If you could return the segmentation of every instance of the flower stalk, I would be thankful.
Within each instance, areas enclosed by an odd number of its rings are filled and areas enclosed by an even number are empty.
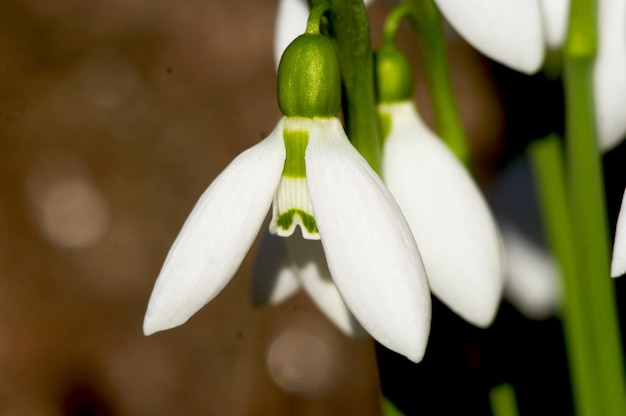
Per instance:
[[[492,388],[489,395],[491,404],[492,412],[494,416],[519,416],[519,414],[515,392],[512,385],[505,383]]]
[[[568,38],[564,50],[564,78],[566,105],[566,158],[569,171],[569,193],[576,254],[578,262],[580,284],[585,290],[585,310],[589,324],[587,336],[592,343],[590,359],[596,371],[595,375],[599,390],[598,406],[592,414],[617,415],[626,414],[626,387],[624,379],[623,351],[617,315],[614,283],[609,277],[609,239],[603,180],[593,102],[593,65],[597,48],[597,13],[595,0],[572,0]]]
[[[566,146],[564,157],[558,139],[554,136],[531,145],[530,151],[538,181],[548,233],[553,249],[559,259],[565,280],[565,303],[562,315],[572,378],[575,405],[580,415],[626,415],[626,389],[624,382],[623,351],[618,322],[614,283],[609,277],[609,241],[602,173],[594,111],[592,71],[597,47],[596,24],[596,5],[594,0],[574,0],[571,7],[568,39],[564,48],[564,81],[566,105]]]
[[[459,114],[451,81],[446,52],[442,18],[440,13],[433,0],[407,0],[406,5],[411,9],[411,21],[416,31],[425,68],[428,86],[432,102],[435,112],[437,131],[453,152],[466,165],[470,164],[470,156],[464,129]]]
[[[591,332],[590,323],[587,316],[585,295],[586,290],[581,272],[578,268],[572,219],[570,214],[561,141],[556,135],[551,135],[543,139],[537,140],[530,145],[528,152],[531,159],[547,236],[553,252],[558,259],[564,281],[565,297],[561,318],[563,322],[569,357],[574,403],[579,415],[594,415],[594,409],[601,408],[599,386],[596,382],[596,366],[589,358],[593,356],[593,346],[589,336]]]
[[[369,22],[365,7],[362,0],[331,0],[330,25],[331,34],[335,41],[341,71],[344,103],[343,108],[346,130],[353,145],[377,173],[381,174],[380,129],[377,121],[375,107],[375,93],[373,83],[373,64]],[[328,0],[312,0],[312,7],[328,2]]]

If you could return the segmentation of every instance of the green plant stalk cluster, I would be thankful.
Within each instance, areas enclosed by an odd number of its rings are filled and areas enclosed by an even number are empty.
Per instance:
[[[626,415],[626,387],[624,375],[623,349],[618,320],[614,282],[610,277],[610,249],[601,158],[599,153],[593,101],[593,66],[597,48],[597,5],[595,0],[572,0],[568,38],[564,51],[564,73],[566,104],[566,159],[568,164],[570,201],[578,263],[586,292],[587,309],[590,331],[593,364],[596,368],[596,374],[602,408],[597,409],[595,414],[612,415]]]
[[[589,335],[594,354],[589,358],[595,361],[597,382],[600,386],[601,400],[606,407],[606,412],[594,413],[609,415],[626,415],[626,409],[622,345],[618,322],[614,283],[609,276],[610,248],[600,156],[597,149],[597,140],[593,115],[592,76],[593,60],[567,56],[566,52],[564,72],[566,90],[567,138],[567,157],[569,172],[569,193],[578,264],[581,271],[580,278],[585,281],[580,283],[586,290],[586,301],[590,331]]]
[[[362,0],[331,0],[329,16],[329,32],[335,43],[339,60],[343,90],[343,112],[348,136],[355,147],[380,176],[381,172],[380,132],[375,111],[375,94],[373,82],[373,61],[368,17]],[[316,6],[329,0],[309,0],[310,6]]]
[[[597,41],[595,0],[572,0],[568,39],[563,53],[566,97],[567,150],[565,162],[558,138],[551,137],[532,146],[530,151],[538,181],[549,238],[555,252],[559,258],[566,288],[563,316],[576,407],[579,415],[626,415],[626,388],[624,382],[623,351],[619,330],[613,282],[609,277],[609,249],[602,174],[593,112],[592,73]],[[371,46],[368,20],[362,0],[331,0],[329,29],[338,53],[344,93],[344,114],[348,133],[354,145],[376,171],[380,173],[380,134],[376,119]],[[407,0],[405,4],[409,11],[397,12],[398,18],[384,34],[387,39],[396,30],[401,17],[407,12],[417,32],[437,122],[438,131],[459,159],[468,164],[470,155],[455,101],[448,68],[441,17],[433,0]],[[312,5],[319,5],[329,0],[311,0]]]
[[[592,74],[597,45],[596,5],[594,0],[573,0],[571,6],[568,39],[563,51],[565,96],[566,102],[566,137],[565,162],[555,137],[535,144],[530,151],[538,178],[549,238],[560,263],[565,279],[565,303],[562,315],[572,378],[574,399],[578,414],[584,416],[626,414],[626,389],[624,375],[623,350],[618,321],[614,285],[609,276],[609,240],[602,170],[594,115]]]
[[[584,282],[577,264],[575,243],[566,185],[562,146],[558,136],[552,135],[546,138],[533,142],[527,151],[531,160],[548,239],[554,253],[559,261],[561,273],[564,279],[565,301],[562,312],[562,318],[567,345],[574,401],[579,416],[592,416],[595,410],[601,407],[599,387],[594,376],[596,364],[589,358],[594,355],[589,337],[591,323],[587,320]]]
[[[490,400],[493,416],[519,416],[517,402],[515,392],[511,384],[505,383],[493,387],[490,392]]]

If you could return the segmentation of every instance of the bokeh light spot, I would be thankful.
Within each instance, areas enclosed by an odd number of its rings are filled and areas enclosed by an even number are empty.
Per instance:
[[[53,155],[49,160],[45,159],[31,168],[28,186],[36,211],[36,215],[41,229],[49,240],[56,245],[71,248],[81,248],[92,245],[102,238],[110,224],[110,215],[109,204],[101,191],[89,181],[85,173],[78,167],[78,163],[69,155]]]
[[[332,380],[333,357],[330,349],[326,342],[319,336],[308,331],[302,330],[289,330],[280,334],[270,345],[267,358],[269,373],[274,382],[282,388],[291,392],[309,395],[315,395],[327,389]]]

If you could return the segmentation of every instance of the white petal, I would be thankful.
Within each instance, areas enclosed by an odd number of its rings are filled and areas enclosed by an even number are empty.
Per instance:
[[[385,181],[409,223],[423,259],[432,291],[440,300],[469,322],[484,327],[491,323],[499,305],[504,281],[500,238],[495,222],[483,196],[465,168],[442,141],[433,134],[418,116],[413,103],[406,103],[382,106],[383,111],[391,115],[391,131],[384,144],[383,157],[383,169]]]
[[[315,119],[311,127],[309,142],[305,155],[307,175],[313,209],[332,278],[348,307],[364,328],[383,345],[417,362],[423,357],[430,329],[431,303],[426,275],[414,240],[402,213],[389,192],[375,173],[349,142],[338,119]]]
[[[599,9],[599,48],[594,70],[594,90],[596,109],[596,117],[599,136],[599,147],[604,151],[610,150],[622,141],[626,135],[626,0],[600,0],[598,5]]]
[[[299,277],[303,286],[317,307],[345,334],[354,338],[364,338],[367,334],[349,311],[331,278],[322,246],[319,240],[307,240],[296,234],[286,240],[287,249],[293,262],[293,267],[297,269]]]
[[[570,0],[539,0],[544,25],[543,25],[546,43],[550,49],[557,49],[561,47],[564,41],[567,32],[569,16]]]
[[[218,294],[236,272],[254,240],[267,213],[284,166],[285,153],[282,132],[282,119],[270,136],[238,156],[214,181],[200,198],[171,248],[153,290],[144,321],[144,331],[146,335],[180,325]]]
[[[285,246],[285,239],[272,234],[267,229],[263,236],[253,275],[252,292],[253,302],[256,306],[268,303],[272,305],[278,304],[295,294],[300,288],[300,284],[296,275],[296,271],[292,265]]]
[[[504,223],[501,229],[507,257],[507,277],[505,292],[507,299],[521,312],[526,316],[533,319],[546,319],[555,315],[561,305],[562,295],[562,280],[559,278],[557,268],[548,252],[531,241],[517,227]]]
[[[540,68],[544,54],[544,43],[540,10],[537,0],[434,0],[442,13],[452,26],[473,46],[487,56],[518,71],[530,74],[534,73]]]
[[[279,0],[278,9],[276,19],[276,25],[274,41],[274,46],[275,68],[277,69],[283,53],[289,44],[298,36],[305,32],[309,11],[307,0]]]
[[[625,191],[617,222],[612,261],[611,268],[611,277],[618,277],[626,273],[626,193]]]

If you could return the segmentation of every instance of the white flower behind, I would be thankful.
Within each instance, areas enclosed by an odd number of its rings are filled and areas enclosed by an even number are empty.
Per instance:
[[[290,43],[298,36],[302,34],[302,30],[306,25],[309,14],[309,9],[307,0],[279,0],[276,18],[274,41],[274,56],[275,68],[278,68],[282,54]]]
[[[528,159],[520,158],[509,165],[492,184],[489,191],[489,198],[501,232],[506,257],[504,297],[525,316],[532,319],[546,319],[555,315],[559,310],[563,301],[563,278],[557,263],[547,243],[535,183]]]
[[[594,93],[596,117],[600,148],[604,151],[610,150],[622,141],[626,135],[626,0],[599,0],[598,52],[594,68]]]
[[[617,222],[613,251],[611,267],[611,271],[610,272],[612,277],[619,277],[626,273],[626,191],[623,197]]]
[[[302,31],[306,24],[309,14],[308,0],[279,0],[276,17],[274,43],[274,56],[275,68],[278,68],[279,63],[283,53],[289,44],[298,36],[302,34]],[[364,0],[364,4],[367,6],[375,0]]]

